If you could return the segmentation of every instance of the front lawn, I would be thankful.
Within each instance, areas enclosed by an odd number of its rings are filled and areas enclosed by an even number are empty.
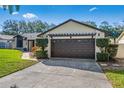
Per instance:
[[[0,77],[2,77],[9,74],[20,70],[30,66],[36,63],[35,61],[23,60],[21,59],[22,53],[22,52],[18,50],[8,49],[0,49]]]
[[[104,70],[107,77],[112,84],[114,88],[124,88],[124,70]]]

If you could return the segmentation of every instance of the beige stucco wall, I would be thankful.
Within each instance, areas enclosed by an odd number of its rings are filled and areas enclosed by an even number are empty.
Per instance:
[[[12,44],[12,48],[16,48],[16,44],[17,38],[13,38]]]
[[[123,35],[118,42],[120,44],[124,44],[124,35]]]
[[[27,45],[28,41],[27,40],[23,40],[23,48],[28,48],[28,43]]]
[[[48,32],[43,36],[46,36],[48,34],[60,34],[73,33],[96,33],[98,34],[95,36],[99,37],[104,37],[105,33],[104,35],[104,32],[99,31],[95,29],[88,27],[84,25],[82,25],[71,21],[67,23],[62,25],[55,29]],[[99,36],[98,35],[99,33],[101,35]]]
[[[119,44],[119,45],[116,57],[119,58],[124,58],[124,44]]]

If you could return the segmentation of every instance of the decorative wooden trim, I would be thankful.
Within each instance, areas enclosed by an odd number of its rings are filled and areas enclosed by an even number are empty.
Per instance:
[[[92,36],[92,39],[94,35],[95,37],[96,33],[74,33],[70,34],[72,33],[68,33],[66,34],[48,34],[48,37],[49,35],[52,39],[52,37],[63,36],[61,37],[67,36],[71,36],[69,37],[76,36]]]

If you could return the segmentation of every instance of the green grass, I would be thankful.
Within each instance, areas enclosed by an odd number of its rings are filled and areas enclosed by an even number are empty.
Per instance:
[[[22,52],[18,50],[6,49],[0,49],[0,77],[2,77],[12,73],[20,70],[30,66],[36,63],[35,61],[23,60],[21,59],[22,53]]]
[[[105,73],[107,77],[110,81],[112,84],[114,88],[124,88],[124,70],[105,70]]]

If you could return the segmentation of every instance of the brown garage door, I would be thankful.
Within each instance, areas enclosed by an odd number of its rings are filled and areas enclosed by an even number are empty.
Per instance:
[[[94,59],[95,57],[95,40],[93,39],[52,39],[51,44],[51,56],[54,57],[60,57],[75,58],[87,58]]]

